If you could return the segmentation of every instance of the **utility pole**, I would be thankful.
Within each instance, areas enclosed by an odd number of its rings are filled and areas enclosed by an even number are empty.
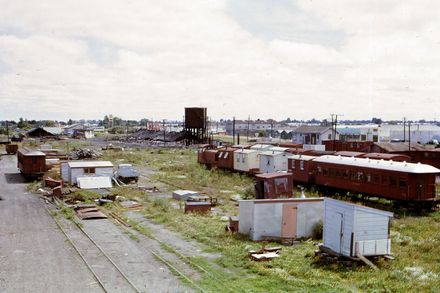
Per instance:
[[[406,140],[406,117],[404,117],[403,120],[403,142],[407,141]]]
[[[332,122],[332,126],[333,144],[333,151],[336,151],[336,138],[337,126],[337,122],[338,116],[344,116],[341,114],[333,114],[332,112],[331,116]]]
[[[9,123],[6,119],[6,125],[7,139],[8,144],[10,142],[9,138],[10,140],[9,135]]]
[[[411,155],[411,144],[410,146],[411,142],[411,132],[410,134],[411,129],[411,125],[409,121],[408,122],[408,136],[409,140],[408,145],[409,155]]]
[[[166,132],[165,123],[165,119],[163,119],[163,141],[165,146],[166,136]]]
[[[247,142],[249,142],[249,137],[250,123],[250,115],[248,116],[247,127]]]
[[[233,140],[233,145],[235,145],[235,117],[234,115],[233,120],[232,130]]]

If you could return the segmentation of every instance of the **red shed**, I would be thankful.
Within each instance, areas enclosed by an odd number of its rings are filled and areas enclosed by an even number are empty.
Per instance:
[[[232,170],[234,169],[234,152],[239,148],[228,147],[224,147],[226,148],[219,149],[218,148],[215,160],[216,158],[216,166],[221,169]]]
[[[293,188],[292,177],[292,173],[277,172],[271,173],[259,174],[255,175],[256,182],[255,186],[256,194],[256,199],[270,199],[282,197],[286,197],[288,198],[292,197]]]

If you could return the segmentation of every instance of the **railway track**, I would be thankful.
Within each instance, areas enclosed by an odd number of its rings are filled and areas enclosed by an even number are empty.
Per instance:
[[[136,286],[111,258],[93,239],[81,226],[76,223],[65,220],[62,224],[60,220],[53,216],[46,204],[45,207],[48,212],[53,218],[59,228],[83,261],[97,282],[104,292],[145,292],[136,287]]]

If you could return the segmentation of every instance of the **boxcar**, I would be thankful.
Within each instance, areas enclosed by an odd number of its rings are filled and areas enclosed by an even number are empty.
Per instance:
[[[27,148],[20,148],[17,153],[17,166],[21,173],[25,176],[41,176],[46,170],[46,164],[45,160],[46,156],[44,153]]]
[[[360,157],[366,158],[375,159],[381,160],[380,159],[384,160],[388,160],[404,162],[409,162],[411,161],[411,157],[408,156],[403,154],[399,154],[381,153],[367,153]]]
[[[436,196],[435,185],[435,176],[440,173],[440,170],[432,166],[418,163],[412,163],[378,160],[374,160],[363,158],[353,158],[337,156],[324,156],[314,159],[315,177],[315,184],[321,186],[346,190],[352,192],[376,196],[393,200],[410,201],[434,201]]]
[[[234,153],[237,149],[238,148],[227,147],[218,150],[216,156],[215,155],[216,166],[220,169],[233,170],[234,168]]]

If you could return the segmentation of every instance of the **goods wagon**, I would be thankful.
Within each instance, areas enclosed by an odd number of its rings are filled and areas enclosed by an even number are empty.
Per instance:
[[[40,176],[46,171],[46,156],[43,152],[37,151],[27,148],[20,148],[17,152],[17,166],[20,171],[25,177],[29,177]]]

